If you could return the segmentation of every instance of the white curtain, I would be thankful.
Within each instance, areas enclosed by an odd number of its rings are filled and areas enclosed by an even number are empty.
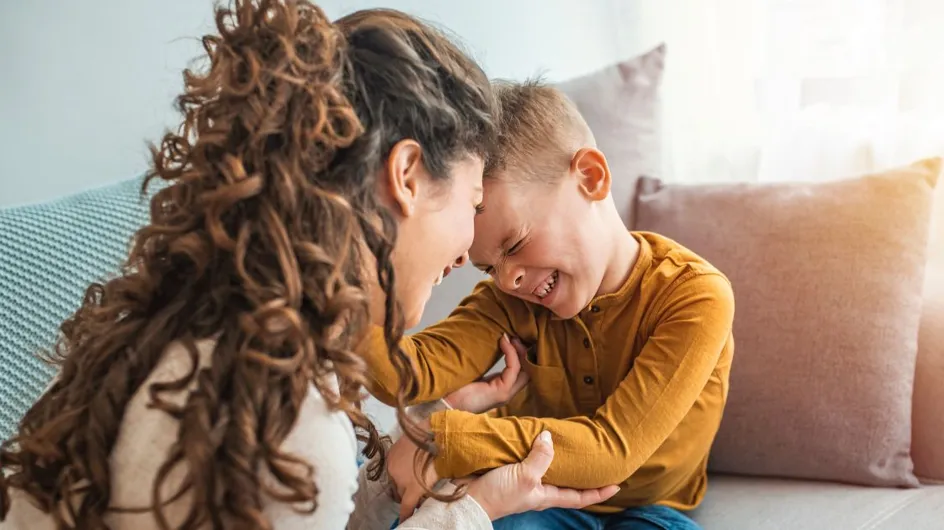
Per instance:
[[[637,19],[632,25],[652,40],[664,40],[668,45],[667,68],[664,81],[665,177],[678,182],[828,179],[905,164],[923,157],[944,154],[944,0],[645,0],[632,13]]]

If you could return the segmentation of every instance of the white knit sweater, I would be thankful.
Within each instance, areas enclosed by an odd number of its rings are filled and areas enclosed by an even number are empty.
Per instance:
[[[318,490],[318,509],[312,514],[299,513],[290,505],[264,498],[264,512],[276,530],[388,530],[398,512],[398,506],[390,499],[385,484],[369,482],[356,465],[357,446],[352,424],[343,412],[329,412],[319,392],[311,386],[307,399],[303,402],[296,425],[284,442],[287,451],[306,460],[313,466]],[[169,347],[162,360],[129,403],[111,458],[112,488],[111,505],[125,507],[150,507],[151,485],[160,466],[165,460],[178,432],[177,420],[161,411],[148,408],[148,388],[152,383],[176,380],[190,371],[190,358],[183,345],[175,344]],[[470,496],[448,505],[430,499],[399,528],[417,530],[453,528],[460,530],[484,530],[493,528],[486,513]],[[32,505],[22,492],[13,491],[11,509],[5,522],[0,522],[0,530],[54,530],[52,519]],[[106,523],[114,530],[156,530],[160,528],[150,512],[142,513],[108,513]],[[190,498],[185,495],[167,507],[165,513],[172,528],[182,523]],[[165,481],[165,498],[170,498],[177,490],[185,474],[181,468]],[[209,366],[214,342],[206,340],[198,345],[201,367]],[[186,401],[187,392],[182,391],[166,398],[181,405]],[[273,477],[264,472],[262,480],[275,485]]]

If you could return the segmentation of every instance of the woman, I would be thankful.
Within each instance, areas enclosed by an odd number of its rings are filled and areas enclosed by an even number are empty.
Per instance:
[[[208,61],[205,73],[185,72],[185,91],[177,100],[185,121],[155,148],[149,179],[166,183],[151,201],[151,223],[139,231],[122,275],[88,290],[83,306],[64,325],[56,350],[59,376],[23,419],[18,434],[0,450],[0,527],[4,529],[80,528],[95,529],[204,528],[339,529],[347,526],[356,485],[354,423],[381,468],[384,445],[360,409],[365,378],[362,360],[351,351],[369,324],[381,324],[401,378],[400,403],[415,391],[412,367],[396,346],[404,327],[417,323],[434,284],[465,260],[481,190],[482,167],[493,140],[489,83],[479,68],[437,32],[396,11],[363,11],[330,24],[320,9],[304,1],[246,0],[216,12],[217,34],[202,38]],[[551,453],[543,444],[532,461],[494,471],[470,483],[467,496],[449,505],[430,499],[404,526],[477,528],[502,515],[555,503],[572,505],[600,501],[601,491],[565,498],[538,485]],[[429,448],[429,439],[399,406],[399,417],[406,436]]]

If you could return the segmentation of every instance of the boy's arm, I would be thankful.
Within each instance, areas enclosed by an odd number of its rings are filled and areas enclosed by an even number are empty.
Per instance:
[[[579,417],[562,420],[522,417],[496,418],[457,411],[444,411],[432,415],[431,424],[440,453],[435,462],[437,474],[445,478],[462,477],[519,461],[527,455],[531,441],[543,430],[551,431],[557,456],[544,478],[548,484],[576,488],[596,488],[624,482],[660,447],[694,405],[709,379],[731,334],[735,302],[729,283],[721,275],[704,275],[688,280],[679,286],[668,301],[662,318],[625,379],[592,417]],[[713,431],[706,430],[703,436],[713,436]]]
[[[416,374],[419,393],[414,401],[408,405],[437,400],[484,375],[500,357],[499,340],[503,333],[516,334],[514,330],[522,327],[524,323],[530,321],[530,313],[524,303],[497,290],[492,281],[482,281],[446,319],[417,333],[403,337],[399,345],[412,363]],[[382,328],[374,326],[357,350],[367,363],[367,373],[371,384],[369,390],[379,401],[395,407],[399,381],[399,377],[389,357]]]

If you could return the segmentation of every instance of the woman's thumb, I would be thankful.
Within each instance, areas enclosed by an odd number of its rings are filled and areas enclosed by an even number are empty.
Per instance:
[[[529,453],[526,458],[522,461],[522,465],[528,470],[531,476],[541,478],[546,472],[550,466],[554,456],[553,444],[551,434],[547,431],[543,431],[535,440]]]

